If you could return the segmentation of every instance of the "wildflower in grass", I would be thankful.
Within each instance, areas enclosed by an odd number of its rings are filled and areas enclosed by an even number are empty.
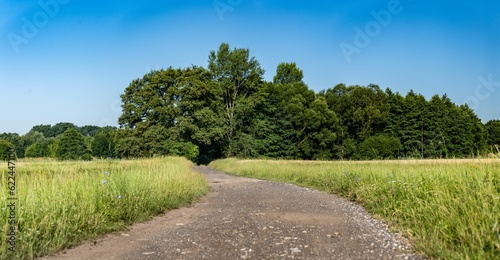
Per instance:
[[[109,172],[107,171],[106,170],[105,175],[109,175]]]
[[[123,197],[120,195],[119,194],[118,199],[121,199]]]
[[[108,182],[106,180],[102,180],[102,184],[106,184]]]

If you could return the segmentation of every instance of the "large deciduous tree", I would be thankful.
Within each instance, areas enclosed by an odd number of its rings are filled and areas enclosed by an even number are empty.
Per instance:
[[[235,49],[231,50],[229,44],[223,42],[217,51],[210,51],[208,68],[214,81],[222,91],[223,103],[224,107],[225,137],[227,144],[226,156],[231,156],[237,153],[236,143],[239,141],[234,138],[240,138],[244,136],[241,130],[243,122],[248,121],[248,117],[252,108],[255,103],[252,99],[254,94],[257,92],[263,81],[262,77],[264,72],[259,63],[254,57],[250,57],[250,53],[248,49]]]
[[[383,132],[387,123],[389,111],[389,107],[387,101],[387,95],[376,85],[371,84],[367,87],[359,86],[347,86],[343,84],[339,84],[332,89],[329,89],[324,92],[325,99],[328,106],[339,118],[339,126],[337,129],[337,139],[335,143],[335,155],[341,159],[349,158],[353,154],[356,143],[360,143],[370,136]]]
[[[136,157],[169,154],[166,145],[166,140],[173,137],[169,132],[177,123],[178,116],[180,115],[178,105],[181,98],[179,94],[179,78],[182,73],[181,69],[169,68],[165,70],[153,71],[147,74],[141,79],[136,79],[126,88],[125,92],[122,96],[122,108],[123,112],[119,119],[121,129],[118,133],[117,151],[121,156],[130,157]]]
[[[61,160],[92,160],[91,152],[85,144],[84,136],[74,128],[70,128],[64,132],[59,138],[57,142],[56,157]]]
[[[159,155],[178,155],[185,156],[194,161],[199,160],[206,162],[221,157],[223,148],[222,142],[226,127],[223,120],[222,92],[212,80],[211,74],[202,67],[193,66],[185,69],[177,69],[169,68],[165,70],[153,71],[141,78],[133,81],[122,96],[122,106],[123,112],[118,121],[121,127],[116,136],[116,150],[121,157],[137,157]]]

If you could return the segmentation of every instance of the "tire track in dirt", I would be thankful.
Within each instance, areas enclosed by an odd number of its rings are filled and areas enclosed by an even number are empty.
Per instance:
[[[424,259],[421,256],[411,253],[411,248],[399,235],[388,231],[387,225],[370,217],[362,207],[345,199],[329,194],[287,184],[230,176],[205,166],[194,168],[206,176],[211,186],[211,192],[189,208],[184,208],[171,211],[150,221],[133,225],[129,230],[105,236],[99,239],[42,259]]]

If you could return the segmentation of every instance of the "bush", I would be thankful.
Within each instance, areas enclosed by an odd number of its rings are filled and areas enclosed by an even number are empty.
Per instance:
[[[199,147],[194,144],[190,142],[167,142],[168,155],[179,156],[185,157],[193,162],[196,162],[198,158],[199,154]]]
[[[400,141],[398,138],[381,135],[376,135],[368,138],[358,146],[357,150],[355,155],[356,159],[368,160],[371,159],[388,159],[397,157],[398,152],[403,148]]]

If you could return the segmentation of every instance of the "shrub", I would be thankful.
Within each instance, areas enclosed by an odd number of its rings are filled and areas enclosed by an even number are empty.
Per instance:
[[[398,153],[402,148],[401,142],[398,138],[381,135],[376,135],[368,138],[358,146],[357,150],[355,155],[356,159],[364,159],[362,160],[371,159],[386,159],[393,158],[397,157]]]

